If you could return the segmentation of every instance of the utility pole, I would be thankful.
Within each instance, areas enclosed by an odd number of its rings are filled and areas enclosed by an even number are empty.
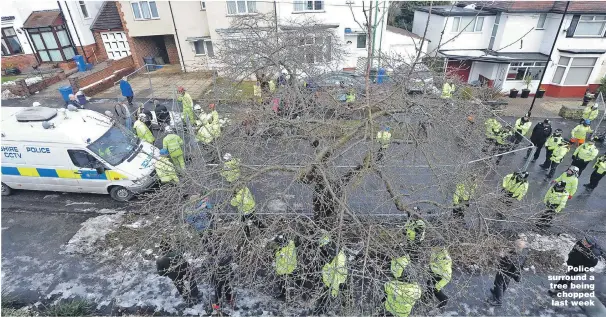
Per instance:
[[[557,30],[556,35],[553,41],[552,45],[546,64],[544,68],[538,85],[536,90],[530,107],[528,111],[528,116],[530,116],[535,103],[537,94],[540,88],[545,75],[547,69],[551,60],[552,54],[556,45],[560,32],[569,7],[570,1],[568,1],[567,0],[565,9]]]

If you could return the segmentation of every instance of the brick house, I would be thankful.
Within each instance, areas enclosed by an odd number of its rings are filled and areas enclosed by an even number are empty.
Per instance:
[[[434,6],[429,16],[429,7],[420,7],[415,12],[412,31],[417,34],[424,34],[431,41],[428,45],[428,51],[431,56],[443,57],[448,70],[458,75],[463,81],[471,83],[475,81],[485,82],[507,92],[514,88],[518,90],[525,88],[524,78],[530,78],[530,90],[534,93],[543,75],[541,87],[546,90],[546,95],[556,97],[581,97],[587,88],[595,90],[606,73],[606,1],[571,1],[568,10],[564,16],[566,1],[492,1],[478,2],[466,1],[456,5]],[[556,44],[550,59],[548,59],[554,39]],[[426,30],[428,17],[430,22]]]
[[[99,11],[90,28],[93,34],[97,47],[104,48],[99,50],[99,58],[105,59],[118,59],[131,55],[130,45],[126,34],[124,30],[117,5],[116,1],[105,1]]]

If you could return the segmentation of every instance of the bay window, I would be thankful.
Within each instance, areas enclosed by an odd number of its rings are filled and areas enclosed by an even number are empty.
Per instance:
[[[511,62],[509,69],[506,79],[507,81],[522,80],[527,76],[531,76],[532,80],[539,80],[543,72],[546,62]]]
[[[557,64],[557,67],[552,82],[556,84],[575,86],[582,86],[586,85],[597,61],[597,57],[573,57],[561,56]]]
[[[75,56],[75,52],[64,25],[52,27],[32,28],[27,29],[33,42],[35,48],[40,58],[44,62],[59,62],[71,60]]]

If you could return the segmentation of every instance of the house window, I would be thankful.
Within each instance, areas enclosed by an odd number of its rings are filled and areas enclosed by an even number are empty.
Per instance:
[[[13,27],[9,27],[5,28],[2,28],[2,55],[5,56],[9,55],[22,54],[23,52],[20,42],[15,31]]]
[[[209,40],[197,40],[192,42],[194,49],[196,55],[206,55],[210,57],[214,57],[214,52],[212,44],[213,43]]]
[[[201,10],[206,10],[206,6],[205,1],[200,1]]]
[[[453,21],[452,32],[481,32],[483,28],[484,17],[455,17]]]
[[[159,15],[156,3],[156,1],[140,1],[136,2],[131,2],[132,10],[133,8],[133,13],[135,20],[158,19]]]
[[[79,6],[84,18],[89,18],[89,14],[86,6],[85,1],[78,1]]]
[[[329,62],[331,59],[331,37],[311,36],[307,36],[304,38],[299,38],[299,46],[302,47],[305,62],[310,64],[324,62]]]
[[[294,10],[295,12],[316,11],[322,11],[324,10],[324,6],[323,1],[294,1]]]
[[[582,15],[579,20],[574,33],[575,36],[583,36],[600,37],[604,35],[604,31],[606,26],[606,16],[592,16]]]
[[[586,85],[597,61],[597,57],[571,57],[561,56],[552,81],[555,84],[560,84],[574,86],[582,86]]]
[[[227,1],[227,11],[228,15],[249,14],[253,13],[257,13],[256,6],[256,1],[253,1],[248,0],[244,1]]]
[[[547,14],[540,14],[539,17],[536,29],[540,29],[541,30],[545,28],[546,18],[547,18]]]
[[[204,40],[199,40],[194,42],[194,46],[196,55],[205,55],[204,44]]]
[[[357,48],[366,48],[366,34],[359,34],[361,35],[357,35]]]
[[[61,26],[26,29],[29,34],[40,58],[43,62],[58,62],[70,60],[75,55],[75,51],[65,28],[62,24]]]
[[[546,62],[514,62],[510,64],[508,73],[506,79],[507,81],[522,80],[527,76],[531,76],[533,80],[539,80],[543,72]]]

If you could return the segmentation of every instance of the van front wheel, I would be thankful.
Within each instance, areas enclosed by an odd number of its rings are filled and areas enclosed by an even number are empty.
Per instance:
[[[2,196],[6,196],[11,195],[12,191],[12,189],[3,183],[1,183],[1,194]]]
[[[110,194],[111,198],[117,201],[124,202],[126,202],[133,198],[134,194],[129,190],[124,187],[120,186],[115,186],[110,189]]]

